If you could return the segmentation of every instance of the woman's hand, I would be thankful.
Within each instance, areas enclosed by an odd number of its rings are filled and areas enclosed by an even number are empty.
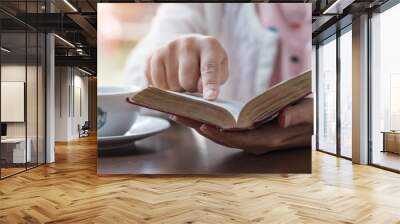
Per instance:
[[[311,136],[313,132],[313,98],[305,98],[298,103],[287,108],[281,112],[278,118],[279,122],[269,122],[254,130],[238,131],[221,131],[214,127],[192,120],[176,116],[172,116],[171,119],[184,125],[194,128],[197,132],[215,142],[229,147],[242,149],[247,152],[254,154],[261,154],[272,151],[283,149],[302,147],[311,147]]]
[[[228,76],[228,60],[227,55],[224,49],[217,39],[209,36],[195,35],[186,35],[178,38],[170,42],[153,53],[147,61],[146,76],[150,84],[158,88],[176,91],[202,92],[205,99],[212,100],[216,99],[219,93],[219,86],[227,80]]]

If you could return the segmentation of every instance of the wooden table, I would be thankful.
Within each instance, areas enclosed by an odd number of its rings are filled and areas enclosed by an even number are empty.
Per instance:
[[[24,139],[26,138],[12,138],[8,137],[4,139],[1,139],[1,151],[2,149],[1,159],[6,161],[3,163],[14,164],[20,164],[25,165],[26,162],[31,162],[31,157],[32,153],[31,150],[32,142],[30,138]],[[27,144],[25,144],[25,141],[27,141]],[[26,145],[26,150],[25,148]]]
[[[294,149],[268,153],[260,156],[248,154],[238,149],[233,149],[219,145],[201,136],[190,129],[173,123],[172,127],[162,133],[137,142],[135,146],[121,149],[99,150],[97,168],[98,174],[180,174],[184,175],[191,174],[228,174],[251,173],[257,174],[266,173],[311,173],[311,148]]]
[[[398,131],[384,131],[383,134],[383,148],[382,152],[390,152],[400,154],[400,132]]]

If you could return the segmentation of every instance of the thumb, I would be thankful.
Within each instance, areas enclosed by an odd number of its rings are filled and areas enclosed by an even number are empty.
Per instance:
[[[220,86],[219,78],[220,66],[221,68],[220,63],[219,63],[215,61],[210,61],[206,60],[201,66],[201,76],[203,93],[203,97],[208,100],[214,100],[218,97],[219,91],[219,84]]]
[[[201,92],[202,94],[203,90],[202,78],[200,77],[197,84],[197,88],[198,92]]]
[[[311,98],[305,98],[297,104],[290,106],[286,108],[282,111],[281,112],[279,116],[279,122],[280,126],[286,128],[288,127],[306,123],[312,124],[313,122],[313,99]]]

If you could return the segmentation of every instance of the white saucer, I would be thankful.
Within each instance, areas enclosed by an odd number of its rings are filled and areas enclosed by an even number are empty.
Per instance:
[[[170,123],[166,120],[158,117],[139,115],[136,121],[128,132],[121,136],[112,136],[98,137],[99,149],[112,149],[125,147],[133,145],[135,141],[137,141],[156,134],[170,127]]]

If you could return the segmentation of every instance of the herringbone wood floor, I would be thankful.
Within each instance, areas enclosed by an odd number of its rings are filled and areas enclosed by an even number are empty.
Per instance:
[[[96,176],[96,151],[94,138],[88,138],[83,141],[57,145],[57,163],[40,167],[10,178],[0,181],[0,223],[172,223],[400,223],[400,175],[375,168],[366,166],[353,165],[348,161],[318,152],[313,153],[313,175],[252,175],[218,177],[214,176],[201,177],[195,176],[178,177],[174,176]]]

